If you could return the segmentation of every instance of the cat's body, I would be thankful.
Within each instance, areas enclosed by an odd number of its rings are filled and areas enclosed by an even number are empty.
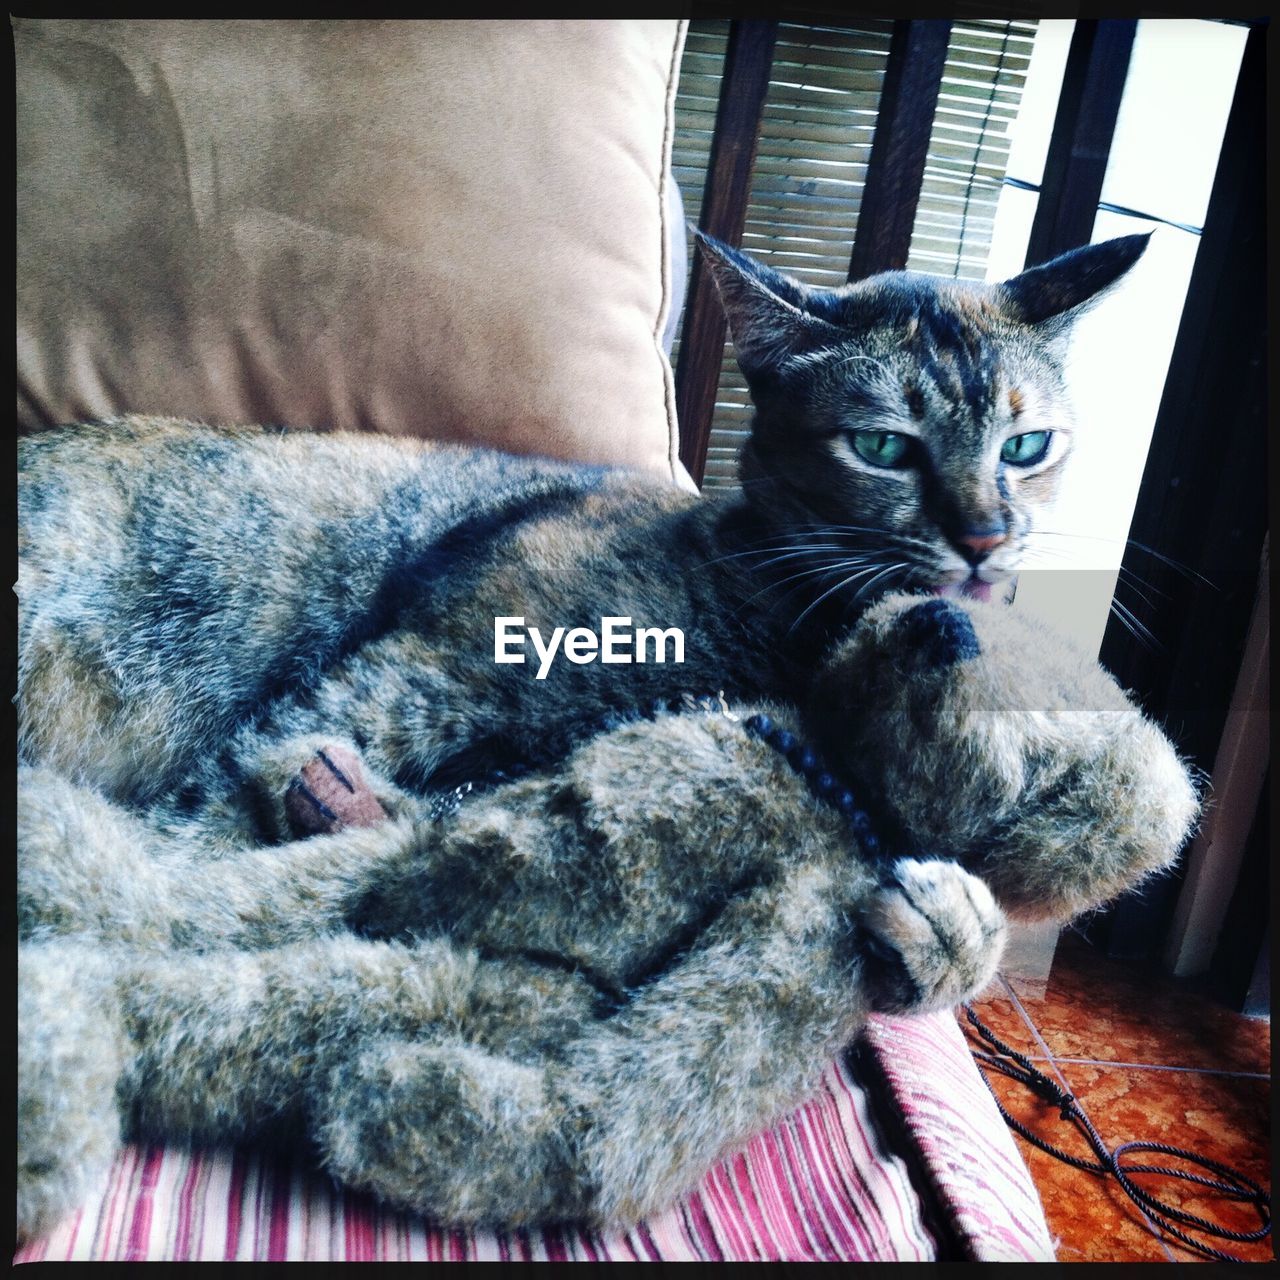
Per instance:
[[[1032,622],[1001,608],[895,594],[869,611],[818,669],[811,698],[834,762],[857,767],[856,790],[896,817],[873,842],[868,817],[797,743],[798,709],[707,700],[702,706],[630,720],[584,741],[555,766],[475,794],[427,821],[399,821],[209,858],[49,769],[23,769],[19,789],[20,1221],[24,1229],[74,1202],[124,1134],[168,1141],[310,1140],[318,1162],[345,1182],[439,1221],[504,1225],[569,1218],[618,1227],[664,1207],[723,1154],[803,1098],[872,1010],[913,1013],[944,1008],[979,991],[995,971],[1005,930],[1004,913],[1063,918],[1103,901],[1170,863],[1196,813],[1195,793],[1174,750],[1098,667]]]
[[[1062,340],[1071,316],[1133,264],[1146,241],[1136,237],[1090,248],[989,289],[894,275],[818,295],[720,247],[708,250],[759,414],[743,458],[744,498],[720,506],[620,473],[375,438],[233,431],[144,417],[57,431],[19,442],[20,758],[53,799],[49,813],[29,805],[31,850],[68,837],[59,803],[130,809],[119,849],[161,859],[176,833],[182,853],[234,855],[293,835],[285,789],[320,746],[337,744],[365,760],[393,817],[417,815],[429,793],[511,761],[557,764],[577,735],[606,715],[723,690],[732,700],[801,703],[825,649],[878,596],[896,588],[986,598],[1016,570],[1027,534],[1053,490],[1070,442],[1070,414],[1062,394]],[[767,901],[760,921],[718,881],[710,904],[675,902],[699,927],[689,967],[676,965],[675,1007],[658,994],[628,1002],[603,1035],[623,1047],[575,1069],[567,1121],[547,1122],[537,1080],[519,1075],[541,1147],[556,1153],[585,1114],[626,1136],[607,1148],[610,1178],[639,1145],[664,1142],[645,1115],[658,1114],[693,1143],[676,1163],[702,1155],[700,1133],[726,1129],[716,1055],[727,1052],[726,1075],[763,1091],[734,1125],[781,1105],[870,1007],[895,1007],[868,977],[840,890]],[[233,1017],[257,991],[279,994],[297,977],[299,1010],[319,991],[321,1038],[362,1035],[361,1015],[339,993],[373,987],[393,1024],[433,1038],[456,1016],[447,999],[433,1015],[414,1001],[457,976],[446,944],[422,944],[410,992],[361,968],[366,953],[404,977],[397,943],[367,941],[323,971],[272,942],[219,992],[182,976],[171,1010],[177,1025],[198,1005],[225,1032],[204,1075],[256,1053]],[[515,617],[540,630],[600,626],[608,616],[683,634],[683,662],[605,663],[497,663],[494,620]],[[398,1198],[443,1205],[463,1220],[500,1218],[505,1197],[533,1196],[524,1217],[591,1203],[592,1190],[559,1200],[512,1165],[513,1186],[490,1184],[483,1210],[471,1198],[474,1149],[442,1168],[457,1194],[418,1189]],[[437,1106],[408,1064],[374,1046],[322,1107],[337,1112],[368,1090],[396,1128],[404,1107]],[[754,1078],[750,1043],[718,1029],[786,1024],[773,1016],[789,1001],[805,1009],[808,1040],[777,1059],[782,1076]],[[881,938],[900,954],[973,923],[971,897],[942,894],[936,914],[882,922]],[[302,1065],[286,1033],[262,1051],[263,1087],[276,1099],[290,1095]],[[63,942],[31,941],[31,973],[57,1009]],[[500,1123],[510,1082],[490,1061],[447,1069],[480,1074],[507,1150],[521,1145]],[[681,898],[672,871],[701,852],[667,843],[651,868],[668,900]],[[570,920],[579,898],[557,898],[567,919],[534,922],[554,944],[608,925]],[[919,976],[931,991],[953,991],[955,955],[934,947]],[[810,910],[834,963],[808,981],[803,937]],[[519,1039],[539,1017],[537,963],[529,980],[535,1000],[493,1031]],[[377,1157],[377,1141],[356,1132],[338,1170]],[[27,1225],[66,1205],[66,1188],[43,1188]],[[780,883],[803,886],[839,861],[803,861]],[[41,1077],[42,1014],[19,1061]],[[144,1032],[163,1000],[142,995],[132,1022]],[[126,1077],[145,1078],[146,1057],[132,1058],[117,1043]],[[787,956],[786,982],[774,983],[773,944]],[[875,879],[852,886],[853,899],[878,899]],[[377,1186],[393,1200],[399,1162]],[[339,832],[356,853],[371,833]],[[90,971],[95,944],[72,942]],[[674,1058],[665,1048],[673,1034],[691,1047]],[[438,1149],[414,1167],[441,1172]],[[454,1134],[452,1111],[431,1120]],[[606,1219],[626,1206],[593,1204]],[[731,765],[714,786],[733,787]],[[22,1158],[43,1169],[42,1149]],[[660,1179],[645,1194],[676,1189]]]
[[[625,1225],[668,1204],[720,1153],[805,1096],[873,1008],[913,1012],[944,1007],[989,980],[1004,934],[1004,917],[984,885],[953,861],[902,861],[882,869],[864,859],[842,813],[814,797],[780,752],[743,729],[752,704],[638,718],[579,745],[560,766],[472,797],[436,821],[403,821],[203,859],[187,840],[157,837],[136,815],[46,769],[22,771],[19,812],[22,1011],[29,1038],[20,1081],[22,1223],[29,1224],[83,1172],[65,1148],[95,1133],[108,1157],[121,1132],[166,1140],[312,1142],[318,1162],[348,1184],[440,1221],[504,1226],[575,1218],[594,1226]],[[65,1048],[99,1038],[112,1031],[84,1079]],[[51,1078],[79,1084],[67,1108],[46,1107]],[[795,709],[770,707],[780,725],[799,726]]]
[[[749,695],[789,685],[804,648],[782,648],[780,620],[766,611],[736,608],[757,588],[722,509],[643,479],[595,469],[383,439],[224,431],[165,420],[133,419],[39,436],[21,443],[21,753],[131,804],[201,805],[225,778],[258,773],[258,757],[276,742],[318,734],[352,741],[376,770],[413,791],[431,787],[450,758],[469,753],[454,771],[553,754],[577,725],[683,693],[725,689]],[[556,626],[599,628],[605,615],[683,631],[683,663],[649,645],[646,663],[573,663],[560,654],[543,673],[533,651],[524,665],[494,661],[494,619],[518,616],[549,637]]]
[[[743,459],[745,498],[719,507],[617,472],[380,438],[235,431],[142,417],[54,432],[20,441],[20,753],[128,803],[198,809],[256,776],[276,781],[297,762],[289,743],[326,735],[353,743],[380,774],[415,792],[511,759],[556,757],[578,724],[689,692],[796,700],[823,647],[876,595],[901,587],[987,596],[1013,573],[1037,513],[1052,496],[1070,443],[1070,414],[1060,382],[1066,320],[1133,263],[1146,241],[1136,237],[1089,248],[987,290],[904,275],[879,277],[831,295],[807,290],[722,247],[709,251],[759,413]],[[545,635],[614,617],[683,634],[684,662],[499,664],[494,655],[495,619],[518,616]],[[235,824],[237,838],[264,824],[251,811]]]

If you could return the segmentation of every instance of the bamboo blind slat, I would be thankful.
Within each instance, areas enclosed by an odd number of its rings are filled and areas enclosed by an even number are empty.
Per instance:
[[[908,264],[909,269],[974,278],[983,278],[994,224],[995,209],[1007,165],[1010,140],[1009,133],[1024,84],[1035,32],[1035,22],[1005,23],[997,41],[991,23],[953,22],[952,44],[930,140],[929,154]],[[986,51],[982,74],[977,74],[969,48],[979,41]]]

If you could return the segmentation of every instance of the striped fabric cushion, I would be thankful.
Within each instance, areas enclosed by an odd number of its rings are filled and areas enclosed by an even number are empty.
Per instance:
[[[992,1261],[1055,1261],[1055,1256],[1041,1201],[1011,1133],[1001,1117],[990,1090],[975,1065],[955,1018],[950,1013],[919,1018],[872,1017],[862,1040],[874,1076],[883,1082],[880,1111],[900,1118],[921,1196],[936,1207],[942,1220],[937,1226],[957,1256]]]
[[[989,1260],[1053,1258],[1035,1191],[950,1015],[910,1020],[879,1018],[866,1039],[881,1084],[867,1088],[849,1061],[832,1063],[815,1098],[712,1170],[697,1188],[666,1212],[623,1234],[599,1235],[570,1231],[472,1233],[432,1228],[418,1218],[385,1210],[366,1197],[346,1192],[299,1164],[251,1151],[128,1147],[120,1154],[99,1196],[47,1237],[23,1246],[14,1261],[64,1260],[928,1260],[952,1254],[958,1240],[964,1257]],[[887,1151],[879,1107],[909,1107],[906,1130],[915,1146],[904,1155]]]

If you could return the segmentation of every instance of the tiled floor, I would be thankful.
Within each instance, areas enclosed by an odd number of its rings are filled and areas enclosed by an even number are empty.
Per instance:
[[[1162,1142],[1226,1164],[1270,1189],[1270,1026],[1268,1021],[1245,1018],[1171,980],[1111,961],[1069,933],[1061,943],[1045,990],[1001,978],[974,1008],[998,1036],[1071,1091],[1109,1148],[1133,1140]],[[1079,1170],[1044,1153],[1018,1136],[1017,1141],[1039,1190],[1060,1261],[1205,1261],[1153,1223],[1111,1177]],[[988,1077],[1005,1108],[1041,1138],[1083,1159],[1095,1158],[1081,1132],[1022,1084],[991,1071]],[[1256,1210],[1173,1179],[1138,1176],[1133,1182],[1156,1198],[1234,1230],[1248,1232],[1260,1226]],[[1249,1244],[1190,1232],[1202,1241],[1252,1262],[1274,1258],[1272,1237]],[[1122,1161],[1178,1165],[1202,1176],[1208,1171],[1170,1159],[1134,1153]]]

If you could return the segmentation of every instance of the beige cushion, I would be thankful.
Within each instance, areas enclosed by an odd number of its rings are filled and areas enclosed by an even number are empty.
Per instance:
[[[639,466],[679,478],[672,376],[660,339],[672,303],[666,201],[674,94],[685,24],[675,21],[15,21],[18,103],[18,417],[20,430],[128,411],[330,429],[375,430],[481,443],[520,452]]]

